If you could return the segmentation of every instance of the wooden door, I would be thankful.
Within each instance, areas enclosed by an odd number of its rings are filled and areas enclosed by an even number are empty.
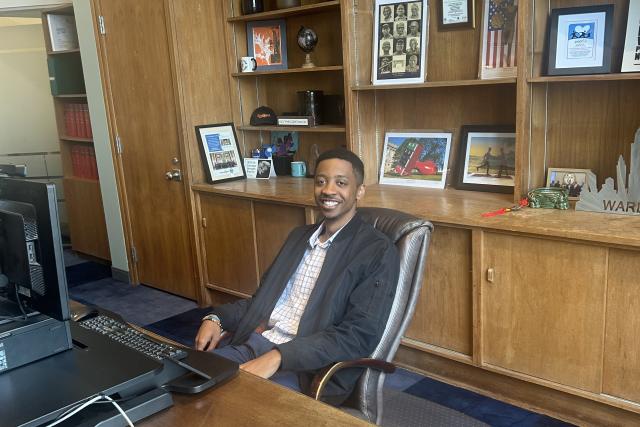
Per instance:
[[[484,364],[593,392],[599,392],[602,378],[607,249],[603,247],[486,232],[484,239],[481,302],[482,357]]]
[[[121,140],[122,152],[118,157],[122,171],[120,187],[128,215],[129,235],[135,254],[138,279],[142,283],[190,298],[196,298],[195,274],[189,227],[189,212],[186,198],[187,184],[183,181],[165,179],[165,173],[173,169],[184,169],[180,147],[176,97],[174,83],[168,6],[166,2],[155,0],[96,0],[97,14],[104,17],[105,35],[99,35],[103,71],[110,103],[111,131]]]

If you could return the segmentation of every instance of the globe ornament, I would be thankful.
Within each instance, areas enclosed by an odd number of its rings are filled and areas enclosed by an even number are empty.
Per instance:
[[[297,34],[297,42],[302,51],[306,53],[305,61],[302,67],[306,68],[316,67],[311,58],[311,53],[317,44],[318,42],[318,38],[316,34],[312,29],[302,26]]]

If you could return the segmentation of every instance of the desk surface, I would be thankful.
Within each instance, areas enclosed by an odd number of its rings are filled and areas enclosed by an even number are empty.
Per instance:
[[[240,370],[237,376],[222,385],[195,395],[173,394],[174,406],[137,423],[138,426],[169,427],[184,425],[192,427],[217,426],[249,426],[253,427],[284,426],[372,426],[366,422],[326,404],[267,380]],[[136,328],[156,339],[180,346],[180,344],[141,328]]]
[[[181,425],[196,427],[205,426],[298,426],[302,425],[315,426],[365,426],[372,425],[328,405],[274,383],[245,372],[240,371],[236,377],[219,387],[194,395],[173,394],[175,406],[135,424],[141,426],[162,426],[173,427]]]

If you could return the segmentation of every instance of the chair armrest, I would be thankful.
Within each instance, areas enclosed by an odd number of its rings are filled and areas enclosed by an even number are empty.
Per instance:
[[[369,358],[362,358],[346,361],[338,362],[324,369],[314,376],[310,388],[309,395],[316,400],[319,400],[326,385],[333,375],[340,370],[347,368],[369,368],[379,370],[387,373],[391,373],[395,372],[396,366],[392,363],[381,360]]]

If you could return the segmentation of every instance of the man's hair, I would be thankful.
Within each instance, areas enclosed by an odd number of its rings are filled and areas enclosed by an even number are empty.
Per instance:
[[[316,164],[316,169],[322,161],[332,159],[339,159],[347,161],[351,163],[353,171],[357,181],[357,185],[362,185],[364,180],[364,167],[363,163],[359,157],[355,154],[347,149],[341,148],[336,148],[323,152],[318,158]]]

